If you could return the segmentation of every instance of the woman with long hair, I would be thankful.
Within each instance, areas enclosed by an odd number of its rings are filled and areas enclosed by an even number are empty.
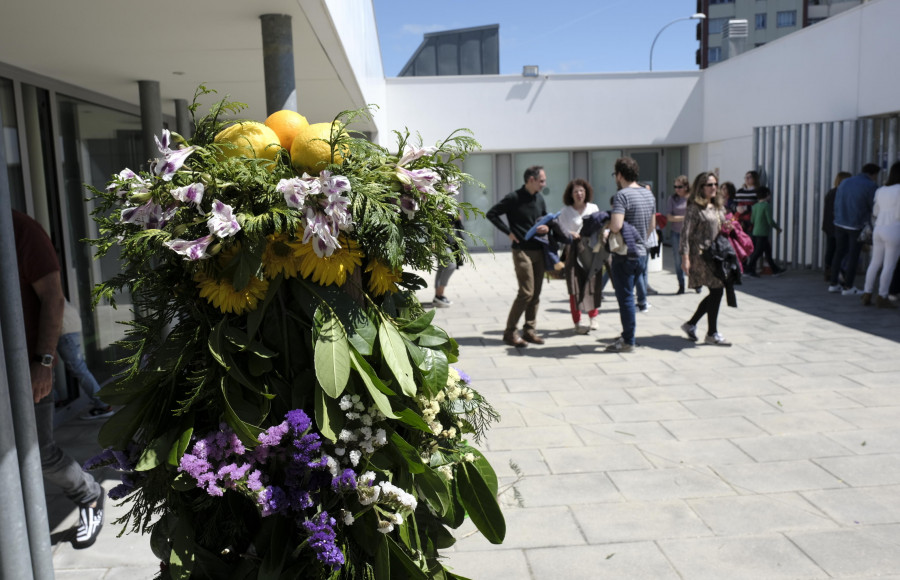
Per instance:
[[[896,308],[895,304],[889,300],[888,296],[891,282],[900,256],[900,160],[891,166],[886,184],[875,192],[873,212],[875,223],[872,235],[873,241],[871,260],[866,275],[862,301],[864,305],[870,305],[876,280],[880,269],[881,275],[878,294],[875,298],[875,305],[880,308]]]
[[[566,280],[569,296],[570,309],[576,333],[585,334],[597,328],[596,319],[601,298],[601,289],[598,276],[589,274],[577,261],[579,243],[583,217],[600,211],[598,206],[592,202],[593,190],[589,182],[582,179],[574,179],[566,186],[563,196],[564,206],[557,218],[557,222],[561,230],[574,239],[573,243],[566,248],[564,276]],[[580,325],[582,311],[587,312],[590,320],[589,325]]]
[[[687,276],[689,287],[694,288],[708,287],[709,293],[700,303],[691,319],[681,326],[690,341],[697,341],[697,323],[705,314],[708,326],[704,343],[722,346],[732,345],[718,332],[717,323],[718,314],[726,284],[714,272],[702,256],[703,251],[708,250],[718,235],[726,218],[721,197],[717,195],[718,187],[718,178],[713,172],[703,172],[695,177],[688,202],[679,248],[683,270]]]

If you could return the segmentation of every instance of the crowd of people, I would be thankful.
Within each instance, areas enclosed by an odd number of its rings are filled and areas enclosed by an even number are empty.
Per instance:
[[[593,202],[593,187],[584,179],[571,180],[564,191],[560,213],[548,214],[543,194],[546,175],[544,168],[536,165],[525,170],[523,187],[506,196],[486,213],[491,223],[510,238],[518,292],[510,310],[503,336],[504,343],[516,347],[545,343],[536,327],[542,282],[549,263],[547,252],[559,245],[575,333],[585,334],[597,328],[597,315],[607,279],[613,284],[622,328],[620,336],[606,348],[609,352],[632,352],[636,344],[636,313],[649,310],[648,255],[661,250],[663,224],[667,228],[678,286],[675,294],[709,289],[692,316],[681,327],[689,341],[698,341],[697,324],[705,317],[708,324],[703,343],[730,347],[730,343],[718,330],[718,313],[724,295],[729,305],[736,305],[733,289],[743,274],[759,278],[758,267],[764,258],[773,277],[785,272],[772,257],[771,234],[782,230],[773,217],[770,189],[761,185],[758,172],[748,171],[739,190],[730,182],[720,183],[715,172],[700,172],[692,182],[683,174],[674,179],[672,195],[666,201],[665,213],[658,213],[656,199],[648,183],[640,181],[640,167],[634,159],[625,156],[616,160],[612,176],[618,188],[606,211]],[[517,326],[524,313],[525,320],[520,334]],[[585,313],[589,323],[581,322]]]

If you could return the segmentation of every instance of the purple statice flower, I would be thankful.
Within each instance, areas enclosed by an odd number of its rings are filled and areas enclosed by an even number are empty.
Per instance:
[[[343,554],[336,544],[336,535],[333,529],[337,522],[324,511],[313,518],[303,522],[302,526],[309,535],[308,542],[316,554],[317,559],[333,571],[338,570],[345,562]]]
[[[235,235],[242,228],[234,216],[232,207],[216,199],[213,201],[212,212],[208,220],[207,224],[211,233],[221,238],[229,237]]]
[[[240,465],[236,463],[229,463],[219,468],[216,474],[218,478],[224,481],[227,477],[232,482],[237,482],[241,480],[250,469],[251,465],[248,463],[244,463]],[[229,487],[233,487],[232,483]]]
[[[308,430],[311,425],[311,421],[307,414],[299,408],[288,412],[285,417],[287,424],[295,434],[300,434]]]
[[[468,374],[461,370],[454,367],[454,368],[460,376],[461,380],[467,384],[471,384],[471,378]]]
[[[283,489],[277,486],[272,485],[267,487],[259,494],[258,499],[259,504],[262,508],[262,516],[265,517],[274,514],[284,514],[287,510],[287,497]]]
[[[288,421],[284,421],[277,425],[270,427],[259,435],[258,438],[261,446],[270,447],[277,446],[288,431],[289,428]]]
[[[302,177],[289,179],[282,179],[276,186],[276,190],[283,195],[286,203],[289,207],[297,209],[303,208],[307,197],[320,194],[321,184],[320,180],[305,173]]]
[[[88,459],[82,466],[84,470],[91,470],[101,466],[109,465],[116,462],[116,458],[114,454],[112,447],[105,449],[98,454]]]
[[[344,470],[341,475],[332,479],[331,486],[334,491],[344,491],[355,490],[357,486],[355,472],[350,468]]]
[[[247,481],[248,487],[251,491],[260,491],[263,486],[262,477],[262,473],[257,469],[252,471],[248,477]]]
[[[180,255],[185,256],[188,260],[193,261],[209,258],[210,256],[206,251],[210,243],[216,238],[211,234],[194,240],[185,240],[178,238],[168,241],[163,244],[170,249]]]
[[[201,211],[199,207],[202,201],[205,190],[205,186],[202,182],[198,182],[171,190],[171,195],[177,200],[186,203],[192,203]]]

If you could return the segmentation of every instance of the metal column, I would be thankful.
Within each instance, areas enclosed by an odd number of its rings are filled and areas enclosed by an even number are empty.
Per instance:
[[[291,16],[280,14],[264,14],[260,16],[262,30],[263,52],[267,116],[281,109],[297,110],[296,85],[294,66]]]
[[[142,141],[144,149],[144,158],[146,163],[159,156],[154,137],[160,135],[163,128],[163,124],[161,108],[160,85],[158,81],[142,80],[139,83],[142,130]]]
[[[188,105],[187,100],[183,99],[174,99],[176,118],[176,132],[186,139],[190,139],[193,133],[193,128],[191,124],[191,117]]]

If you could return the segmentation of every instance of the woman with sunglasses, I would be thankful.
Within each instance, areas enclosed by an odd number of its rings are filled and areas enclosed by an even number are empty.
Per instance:
[[[697,341],[697,323],[706,314],[708,327],[704,343],[722,346],[731,346],[729,342],[717,331],[717,318],[726,284],[716,275],[701,254],[703,250],[708,250],[718,235],[726,218],[721,197],[717,195],[718,185],[717,176],[711,172],[703,172],[695,178],[687,206],[680,243],[680,249],[682,268],[688,277],[689,287],[698,289],[706,285],[710,292],[700,303],[691,319],[680,327],[691,341]]]
[[[673,253],[675,271],[678,283],[678,290],[676,294],[685,294],[685,276],[681,266],[681,255],[679,251],[680,242],[688,198],[690,193],[688,176],[682,175],[675,178],[673,187],[675,193],[668,200],[667,218],[670,234],[670,241]]]

